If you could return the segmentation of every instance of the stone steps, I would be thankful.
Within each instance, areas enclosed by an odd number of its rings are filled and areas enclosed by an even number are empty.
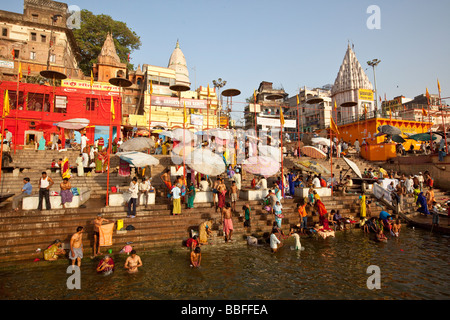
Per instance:
[[[86,257],[92,251],[92,227],[90,223],[95,217],[98,210],[94,209],[69,209],[63,210],[41,211],[43,213],[5,212],[0,212],[0,237],[2,245],[0,247],[0,261],[10,261],[34,258],[43,254],[36,255],[35,250],[39,248],[43,249],[53,242],[57,238],[67,243],[79,224],[87,229],[83,239]],[[128,241],[134,241],[133,246],[140,249],[173,246],[179,246],[188,238],[189,230],[197,227],[203,221],[210,218],[217,219],[219,216],[209,204],[199,206],[194,210],[183,209],[183,214],[179,216],[171,216],[168,204],[155,204],[149,211],[138,207],[136,219],[126,218],[125,207],[103,208],[105,218],[114,220],[124,219],[124,227],[131,224],[137,228],[133,231],[128,231],[123,234],[115,232],[113,250],[118,250]],[[250,203],[252,210],[252,233],[269,233],[275,216],[265,214],[258,202],[254,201]],[[283,202],[285,219],[283,219],[283,228],[288,230],[291,225],[299,223],[298,215],[294,199],[285,199]],[[338,208],[349,211],[354,204],[356,197],[349,197],[343,200],[323,199],[327,208]],[[243,218],[236,213],[234,219],[234,239],[242,239],[248,234],[243,226]],[[216,225],[213,227],[216,237],[221,237],[221,227]],[[244,201],[237,201],[236,207],[239,213]],[[311,216],[311,223],[319,218]]]

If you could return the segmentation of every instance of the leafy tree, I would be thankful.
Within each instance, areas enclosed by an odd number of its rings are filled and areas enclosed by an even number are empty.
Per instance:
[[[112,33],[117,53],[122,63],[127,63],[128,69],[133,69],[133,65],[128,62],[128,54],[133,50],[139,49],[141,45],[140,37],[133,31],[128,28],[126,23],[114,20],[111,16],[102,14],[96,15],[84,8],[81,12],[81,28],[73,30],[74,35],[81,52],[81,60],[78,65],[85,75],[89,76],[92,69],[93,64],[97,62],[97,58],[100,53],[105,40],[108,33]]]

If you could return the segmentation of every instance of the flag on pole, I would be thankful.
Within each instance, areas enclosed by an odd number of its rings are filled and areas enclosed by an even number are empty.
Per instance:
[[[330,129],[336,133],[338,135],[340,134],[338,129],[335,123],[334,122],[333,118],[330,118]]]
[[[426,95],[428,102],[429,104],[430,102],[430,95],[427,87],[426,89]]]
[[[186,108],[186,104],[184,101],[184,124],[188,123],[187,122],[187,115]]]
[[[10,104],[8,90],[6,89],[4,93],[3,113],[3,118],[7,117],[9,115],[10,111]]]
[[[12,58],[14,61],[15,59],[15,52],[13,48],[11,52]]]
[[[299,98],[298,94],[296,98],[297,104],[298,106],[299,104]]]
[[[210,88],[208,83],[207,88],[207,96],[209,99],[210,95]]]
[[[256,90],[254,90],[254,104],[256,104]],[[256,109],[256,106],[255,107]]]
[[[422,114],[423,116],[427,116],[427,112],[422,106]]]
[[[367,111],[367,106],[365,103],[364,108],[364,113],[367,114],[368,110]],[[380,98],[381,98],[381,97],[380,96]]]
[[[112,120],[115,120],[115,110],[114,105],[113,98],[111,95],[111,108],[110,113],[111,111]]]
[[[437,82],[439,94],[441,91],[441,89],[440,84],[438,79]]]
[[[21,62],[19,62],[18,76],[18,80],[19,82],[22,78],[22,69]]]
[[[285,122],[283,113],[282,108],[280,105],[280,122],[282,127],[284,127]]]
[[[334,102],[334,110],[338,110],[337,109],[336,99]]]
[[[92,90],[94,80],[93,75],[92,69],[91,71],[90,86]]]

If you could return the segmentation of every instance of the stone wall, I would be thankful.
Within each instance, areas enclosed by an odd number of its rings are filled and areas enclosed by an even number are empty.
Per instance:
[[[450,155],[445,157],[443,162],[439,162],[437,155],[425,155],[427,156],[398,157],[383,165],[383,168],[387,170],[393,169],[392,170],[407,174],[418,174],[418,172],[422,172],[429,171],[434,181],[435,187],[440,189],[449,190],[450,188]]]

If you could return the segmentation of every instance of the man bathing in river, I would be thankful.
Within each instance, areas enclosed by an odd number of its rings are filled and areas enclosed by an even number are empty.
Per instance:
[[[138,268],[142,266],[143,265],[140,257],[137,255],[135,250],[133,250],[129,253],[131,254],[126,260],[124,267],[127,269],[129,273],[134,273],[138,272]]]
[[[222,211],[223,230],[225,235],[225,242],[232,241],[231,237],[233,230],[232,213],[230,204],[227,202],[225,206]]]
[[[75,261],[77,261],[77,266],[81,268],[81,260],[83,257],[83,251],[82,238],[83,228],[84,227],[81,226],[77,227],[77,231],[72,237],[70,241],[70,250],[69,257],[72,261],[72,266],[76,265],[75,264]]]

